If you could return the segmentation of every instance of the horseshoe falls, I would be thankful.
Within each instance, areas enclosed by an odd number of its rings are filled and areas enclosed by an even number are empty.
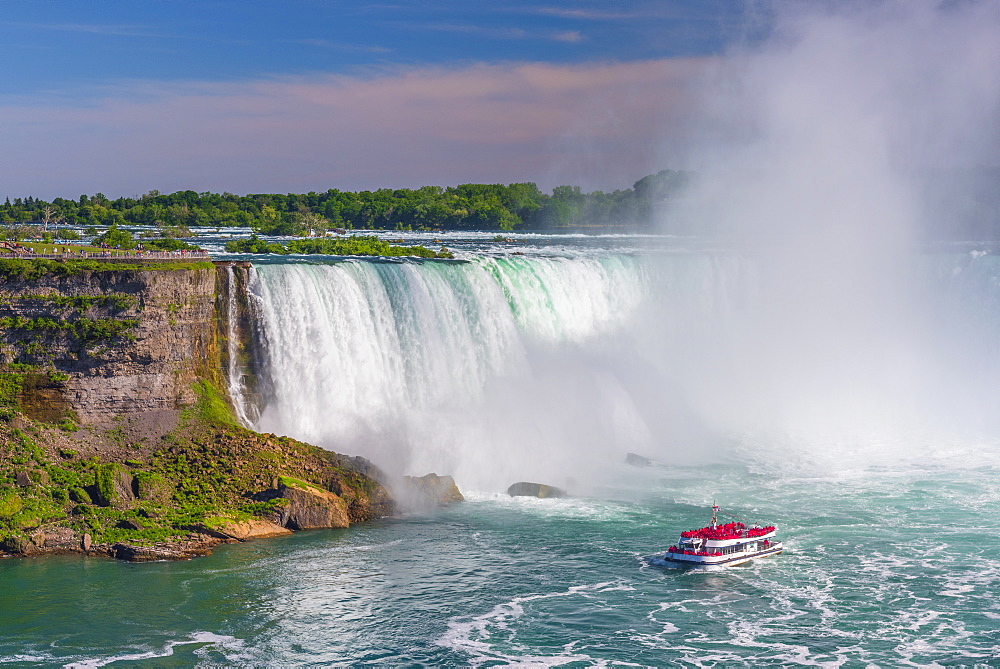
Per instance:
[[[504,488],[519,477],[556,477],[563,486],[568,472],[586,469],[572,465],[595,461],[610,448],[620,456],[647,440],[635,403],[613,369],[622,335],[633,321],[648,289],[642,261],[626,256],[580,258],[476,258],[467,262],[354,262],[258,266],[251,285],[259,318],[267,391],[256,429],[291,435],[334,449],[361,453],[398,474],[452,473],[466,485],[488,490]]]

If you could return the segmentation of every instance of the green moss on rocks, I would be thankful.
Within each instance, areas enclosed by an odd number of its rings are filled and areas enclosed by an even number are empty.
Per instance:
[[[9,490],[0,495],[0,519],[10,518],[19,512],[23,508],[24,504],[20,496],[14,492]]]
[[[102,506],[122,506],[128,504],[132,499],[131,489],[132,477],[125,468],[115,462],[98,465],[95,469],[95,501]]]
[[[206,424],[222,426],[236,426],[237,422],[230,406],[222,392],[210,381],[203,378],[194,385],[199,398],[195,408],[198,419]]]
[[[323,490],[320,486],[289,476],[279,476],[278,479],[279,486],[283,486],[300,488],[306,490],[312,489],[315,490]]]
[[[327,497],[342,509],[338,523],[363,521],[386,515],[392,511],[392,501],[377,480],[378,473],[367,461],[343,456],[288,438],[256,433],[235,424],[222,393],[208,381],[199,384],[197,404],[184,412],[177,428],[156,443],[137,444],[129,437],[127,447],[110,439],[102,449],[84,448],[87,438],[68,435],[56,428],[29,422],[24,430],[0,424],[0,513],[0,551],[22,555],[67,550],[65,541],[53,548],[50,541],[39,537],[55,528],[70,528],[76,539],[71,550],[88,550],[132,560],[144,555],[188,557],[232,536],[221,529],[262,519],[296,528],[293,501],[279,497],[281,486]],[[17,472],[32,474],[28,487],[16,486]],[[124,546],[149,548],[138,552]]]
[[[137,486],[139,499],[145,501],[151,501],[163,504],[169,501],[173,492],[173,487],[160,473],[145,471],[137,474],[135,478]]]

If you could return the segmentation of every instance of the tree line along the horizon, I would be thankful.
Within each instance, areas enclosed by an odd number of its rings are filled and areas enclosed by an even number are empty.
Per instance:
[[[303,235],[333,229],[410,229],[545,230],[591,227],[647,228],[654,224],[658,208],[676,196],[691,179],[691,173],[667,169],[638,180],[631,188],[608,193],[600,191],[584,192],[577,186],[558,186],[551,195],[543,193],[534,183],[494,184],[466,184],[450,187],[427,186],[416,189],[380,189],[373,191],[350,192],[333,189],[320,193],[235,195],[179,191],[168,195],[153,191],[139,197],[110,199],[101,194],[73,199],[55,198],[50,203],[33,197],[8,199],[0,207],[0,224],[97,226],[146,225],[161,227],[248,227],[264,235]]]

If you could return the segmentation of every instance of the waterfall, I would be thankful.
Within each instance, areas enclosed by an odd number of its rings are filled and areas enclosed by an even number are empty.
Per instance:
[[[632,432],[643,430],[627,393],[615,380],[610,360],[590,366],[583,374],[570,359],[586,355],[598,361],[606,347],[634,316],[648,289],[641,262],[635,258],[610,256],[602,258],[479,258],[466,263],[353,261],[324,264],[278,264],[257,266],[249,286],[259,310],[267,392],[256,429],[290,435],[337,450],[367,455],[383,466],[409,475],[437,471],[460,474],[477,484],[507,487],[507,478],[540,472],[565,478],[565,460],[586,457],[587,447],[604,448],[608,443],[633,444]]]
[[[230,265],[225,268],[226,283],[225,292],[226,318],[226,375],[228,391],[237,420],[243,425],[248,426],[252,425],[257,414],[255,408],[249,400],[245,382],[245,367],[240,352],[241,342],[244,338],[241,332],[239,302],[243,290],[238,284],[235,266]]]

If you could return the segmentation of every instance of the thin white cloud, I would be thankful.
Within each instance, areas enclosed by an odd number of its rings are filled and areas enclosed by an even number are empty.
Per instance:
[[[551,35],[551,39],[564,42],[575,43],[583,41],[584,37],[580,31],[573,30],[571,31],[565,31],[553,33]]]
[[[393,49],[375,45],[366,45],[350,44],[335,42],[323,39],[306,38],[304,39],[293,40],[293,43],[325,49],[348,52],[369,53],[376,53],[380,54],[391,53]]]
[[[133,24],[96,24],[74,23],[47,23],[21,24],[10,23],[6,25],[16,25],[38,29],[45,30],[115,36],[150,37],[163,37],[148,26]]]
[[[611,20],[632,19],[640,17],[640,14],[629,12],[621,12],[601,10],[577,9],[572,9],[552,7],[540,7],[535,10],[535,13],[566,18],[588,20]]]
[[[529,32],[521,28],[509,27],[496,28],[471,24],[457,24],[439,23],[421,26],[426,29],[444,32],[460,33],[480,35],[496,39],[524,39],[530,36]]]

